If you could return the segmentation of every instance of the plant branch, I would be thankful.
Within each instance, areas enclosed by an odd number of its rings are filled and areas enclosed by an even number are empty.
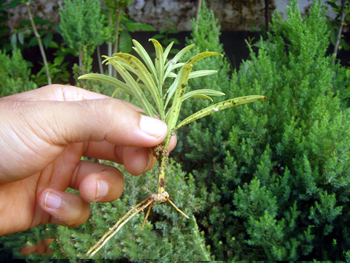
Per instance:
[[[339,48],[341,37],[343,26],[343,21],[345,18],[345,10],[344,12],[345,6],[345,0],[341,0],[341,10],[340,25],[338,30],[337,39],[334,49],[333,56],[333,64],[334,64],[336,59],[338,50]]]
[[[31,24],[33,28],[34,33],[38,41],[39,46],[46,72],[47,77],[47,81],[50,86],[51,82],[51,79],[49,71],[49,69],[47,61],[46,56],[41,39],[41,37],[38,32],[36,28],[35,22],[34,22],[32,14],[30,8],[29,4],[30,6],[31,1],[27,1],[29,2],[26,2],[26,6]]]

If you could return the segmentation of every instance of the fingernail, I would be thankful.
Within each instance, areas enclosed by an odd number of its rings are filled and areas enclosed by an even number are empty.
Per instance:
[[[140,123],[139,125],[141,130],[149,135],[153,136],[154,137],[159,137],[165,133],[166,133],[167,129],[167,127],[165,123],[163,121],[153,118],[143,115],[141,117]]]
[[[97,180],[97,187],[96,198],[94,199],[98,199],[103,197],[107,195],[108,191],[108,185],[105,181],[101,180]]]
[[[58,195],[50,191],[48,191],[45,197],[45,206],[49,208],[56,209],[60,207],[62,203],[62,198]]]

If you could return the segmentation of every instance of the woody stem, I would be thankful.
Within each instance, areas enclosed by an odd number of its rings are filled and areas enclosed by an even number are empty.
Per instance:
[[[168,156],[169,154],[167,150],[171,137],[172,136],[170,132],[169,133],[164,142],[157,146],[155,150],[155,154],[159,164],[158,181],[158,186],[157,193],[160,194],[164,192],[165,190],[165,186],[164,188],[165,182],[165,174],[166,166],[168,162]]]

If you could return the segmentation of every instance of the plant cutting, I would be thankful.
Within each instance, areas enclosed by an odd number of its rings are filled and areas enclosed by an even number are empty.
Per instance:
[[[112,97],[121,89],[136,98],[144,112],[141,113],[151,117],[157,116],[168,125],[168,133],[164,141],[159,145],[153,148],[153,154],[157,159],[159,166],[157,191],[141,202],[124,215],[87,253],[88,256],[92,256],[98,252],[130,219],[148,207],[142,228],[144,227],[151,209],[155,201],[158,203],[169,202],[178,211],[184,216],[188,218],[171,200],[168,193],[165,189],[165,173],[169,154],[167,150],[170,140],[178,129],[196,120],[222,110],[232,107],[252,102],[266,99],[266,96],[256,95],[244,96],[223,101],[202,109],[186,118],[178,123],[178,119],[183,101],[190,98],[198,98],[213,101],[211,96],[222,96],[226,94],[216,90],[206,89],[193,90],[186,93],[189,79],[198,77],[207,76],[218,72],[214,70],[198,70],[192,71],[195,64],[202,59],[211,56],[223,56],[219,53],[213,52],[205,52],[197,54],[184,63],[179,61],[194,45],[187,46],[178,52],[172,59],[167,59],[173,44],[172,42],[164,49],[156,39],[150,39],[154,46],[156,55],[154,63],[146,51],[140,43],[133,39],[134,51],[139,55],[140,59],[133,55],[125,53],[116,53],[112,57],[104,56],[104,63],[112,65],[123,80],[118,79],[105,75],[93,73],[83,75],[78,79],[92,79],[106,82],[113,85],[117,88]],[[169,79],[173,82],[167,85]]]

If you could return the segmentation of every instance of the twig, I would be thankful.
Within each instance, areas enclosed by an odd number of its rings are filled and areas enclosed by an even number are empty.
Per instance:
[[[49,69],[45,53],[41,39],[41,37],[38,32],[36,28],[35,22],[34,22],[30,8],[29,4],[30,6],[31,1],[27,1],[26,4],[27,9],[30,21],[33,28],[34,33],[38,41],[39,46],[46,72],[47,77],[47,81],[50,86],[51,82],[51,79],[49,71]]]
[[[334,49],[333,56],[333,64],[335,64],[335,61],[336,59],[339,46],[342,32],[343,25],[343,21],[345,18],[345,13],[344,9],[345,5],[345,0],[341,0],[341,10],[340,25],[338,30],[337,39]]]

